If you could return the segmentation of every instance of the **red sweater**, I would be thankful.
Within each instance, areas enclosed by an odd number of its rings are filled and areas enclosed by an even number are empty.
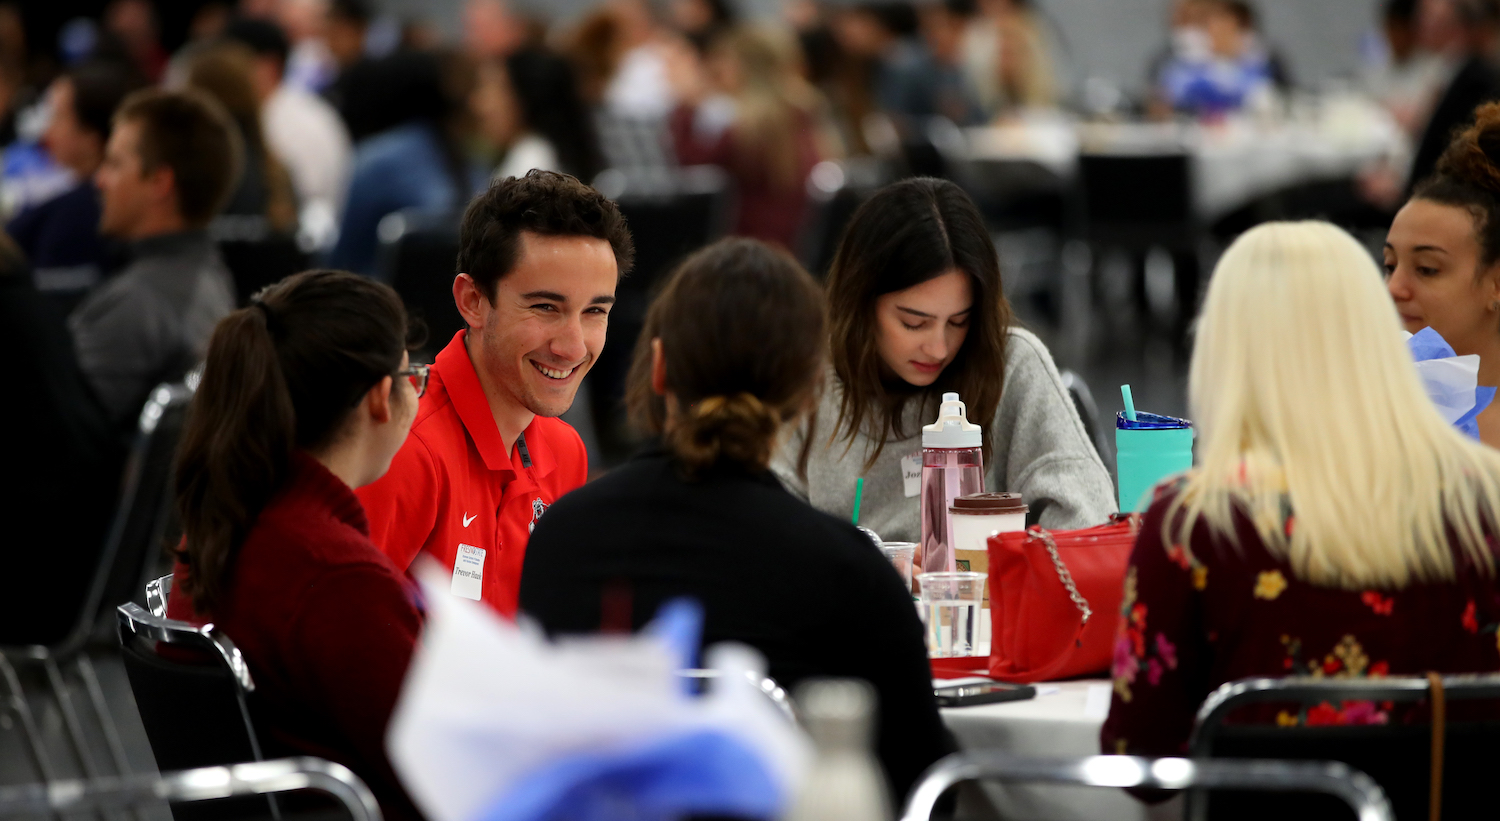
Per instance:
[[[197,614],[179,584],[190,571],[180,561],[176,566],[167,615],[199,625],[211,621],[235,642],[247,661],[256,688],[249,703],[267,757],[302,754],[319,756],[346,765],[374,790],[387,819],[420,818],[397,781],[385,752],[384,737],[423,619],[406,578],[370,541],[364,510],[351,489],[314,459],[298,454],[285,487],[265,507],[237,555],[224,601],[210,614]]]

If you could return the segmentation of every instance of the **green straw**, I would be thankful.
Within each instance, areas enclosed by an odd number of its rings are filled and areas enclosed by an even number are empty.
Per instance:
[[[1121,391],[1123,398],[1125,415],[1127,420],[1133,422],[1137,421],[1137,414],[1134,405],[1130,385],[1126,384],[1121,386]]]
[[[862,477],[856,478],[856,487],[853,508],[852,523],[857,526],[859,520],[862,496],[863,486],[864,481]]]

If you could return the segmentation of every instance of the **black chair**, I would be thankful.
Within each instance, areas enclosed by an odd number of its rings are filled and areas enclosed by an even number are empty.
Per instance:
[[[1156,248],[1169,254],[1172,261],[1174,295],[1176,302],[1175,333],[1184,337],[1188,322],[1195,313],[1200,281],[1198,247],[1203,234],[1193,203],[1192,157],[1179,150],[1141,153],[1083,154],[1079,156],[1078,181],[1082,233],[1097,250],[1119,249],[1127,253],[1137,262],[1136,269],[1144,274],[1146,254]],[[1137,305],[1147,306],[1143,288]]]
[[[379,241],[378,261],[381,277],[393,287],[401,297],[410,315],[424,321],[429,332],[422,358],[428,361],[449,342],[456,333],[466,327],[455,305],[452,292],[459,249],[459,230],[462,213],[431,214],[423,212],[403,211],[388,216],[382,220],[378,231]]]
[[[103,776],[63,673],[64,664],[72,667],[85,688],[116,773],[127,774],[130,770],[116,724],[103,696],[103,691],[86,650],[108,612],[136,596],[164,547],[175,541],[178,531],[171,492],[174,456],[196,379],[192,374],[184,384],[157,386],[141,411],[136,439],[126,464],[119,505],[80,608],[63,638],[55,643],[0,648],[0,678],[4,679],[38,770],[50,778],[55,771],[36,728],[32,710],[17,671],[35,667],[46,679],[46,686],[58,705],[70,744],[85,778]]]
[[[1221,686],[1200,707],[1189,750],[1195,758],[1235,759],[1268,757],[1341,761],[1370,775],[1389,797],[1398,820],[1428,818],[1433,728],[1430,722],[1286,727],[1226,722],[1226,718],[1242,708],[1255,705],[1281,705],[1295,714],[1301,706],[1352,702],[1409,703],[1431,698],[1431,685],[1426,678],[1395,677],[1367,679],[1246,679]],[[1488,783],[1500,758],[1496,745],[1500,730],[1492,709],[1443,723],[1442,806],[1462,818],[1465,810],[1494,804]],[[1329,803],[1302,799],[1290,801],[1265,797],[1227,794],[1212,796],[1188,794],[1188,819],[1276,818],[1281,819],[1338,817]],[[1449,675],[1441,678],[1449,713],[1462,713],[1482,706],[1474,701],[1500,699],[1500,675]]]
[[[307,269],[310,261],[293,237],[273,234],[260,239],[220,239],[217,244],[220,253],[234,280],[238,305],[247,305],[251,297],[262,289],[286,277]]]
[[[91,812],[107,818],[112,812],[149,809],[169,801],[175,814],[243,796],[266,796],[297,791],[316,791],[338,800],[352,821],[381,821],[381,813],[372,792],[356,775],[341,765],[318,758],[300,757],[222,767],[201,768],[155,775],[147,775],[0,786],[0,818],[43,816],[61,818]]]
[[[810,173],[807,183],[809,206],[808,218],[799,241],[798,256],[804,267],[818,279],[825,278],[845,228],[860,205],[880,187],[891,180],[889,164],[872,157],[820,162]]]
[[[1066,759],[1025,758],[996,751],[980,751],[951,754],[931,766],[909,795],[901,821],[929,821],[934,806],[942,794],[958,783],[979,779],[1015,783],[1038,783],[1097,787],[1178,790],[1189,788],[1254,790],[1281,793],[1291,792],[1323,794],[1354,810],[1360,821],[1393,821],[1388,804],[1379,786],[1364,774],[1336,762],[1238,761],[1232,762],[1105,755]]]
[[[249,699],[255,688],[248,666],[233,642],[211,624],[201,627],[151,614],[133,602],[117,607],[117,630],[124,669],[159,772],[264,760],[262,749],[250,712]],[[261,815],[277,808],[258,798],[190,810],[186,814],[205,819]]]
[[[1083,424],[1086,434],[1101,458],[1108,465],[1113,450],[1106,438],[1100,424],[1098,407],[1087,384],[1080,374],[1065,368],[1060,374],[1061,379]]]
[[[596,177],[592,185],[603,195],[615,201],[625,217],[635,245],[634,269],[620,282],[610,316],[608,344],[589,375],[594,414],[605,446],[613,457],[632,447],[626,435],[621,403],[631,358],[649,303],[659,283],[684,257],[726,234],[731,223],[733,201],[729,177],[720,169],[711,165],[676,168],[640,169],[608,169]]]

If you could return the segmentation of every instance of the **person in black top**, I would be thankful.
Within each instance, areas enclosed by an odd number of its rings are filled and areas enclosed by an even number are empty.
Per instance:
[[[0,495],[0,519],[6,522],[6,537],[0,544],[0,563],[6,578],[17,580],[0,599],[0,646],[55,643],[64,638],[78,617],[105,539],[119,489],[124,453],[107,412],[97,400],[79,366],[63,316],[48,298],[36,289],[20,251],[6,234],[0,231],[0,345],[8,353],[10,375],[23,390],[0,406],[0,428],[8,432],[5,461],[12,469],[6,492]]]
[[[1457,131],[1473,122],[1475,109],[1481,104],[1500,98],[1500,73],[1490,60],[1500,28],[1500,0],[1437,0],[1428,4],[1422,11],[1430,16],[1436,14],[1432,9],[1449,3],[1454,20],[1453,47],[1462,61],[1452,78],[1435,103],[1416,149],[1406,184],[1407,196],[1434,172],[1438,160]]]
[[[879,696],[877,749],[898,805],[926,767],[954,748],[936,710],[923,632],[909,591],[888,561],[853,525],[811,508],[784,489],[767,467],[780,430],[810,409],[824,365],[826,335],[821,295],[813,279],[788,256],[756,240],[727,238],[686,259],[651,306],[631,370],[629,400],[633,416],[660,440],[612,472],[560,499],[537,523],[524,557],[519,606],[552,634],[634,630],[648,622],[663,602],[678,596],[693,596],[705,607],[704,645],[731,640],[751,644],[767,657],[770,675],[788,689],[812,676],[853,677],[871,681]]]

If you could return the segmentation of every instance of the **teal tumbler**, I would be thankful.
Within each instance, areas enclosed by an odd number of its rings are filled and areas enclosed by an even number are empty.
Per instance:
[[[1143,512],[1151,501],[1150,492],[1155,485],[1171,476],[1191,469],[1193,462],[1193,430],[1189,421],[1178,418],[1138,412],[1136,421],[1129,421],[1122,411],[1117,417],[1116,435],[1118,504],[1121,512]]]

